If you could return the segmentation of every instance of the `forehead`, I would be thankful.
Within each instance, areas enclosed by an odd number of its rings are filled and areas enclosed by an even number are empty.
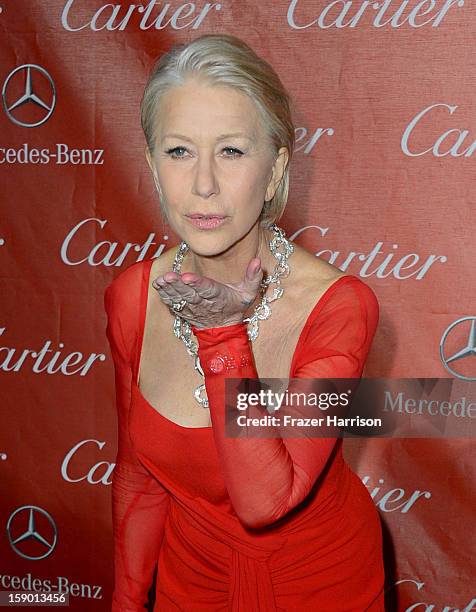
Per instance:
[[[157,115],[157,129],[162,137],[170,133],[175,133],[203,139],[217,137],[221,135],[240,132],[252,139],[259,138],[263,133],[260,116],[254,103],[247,95],[231,87],[223,86],[214,86],[193,82],[188,82],[182,85],[171,88],[163,97]]]

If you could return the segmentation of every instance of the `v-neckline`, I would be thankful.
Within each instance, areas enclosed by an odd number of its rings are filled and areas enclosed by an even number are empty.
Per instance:
[[[151,271],[152,265],[156,258],[154,257],[143,261],[141,293],[140,298],[138,322],[139,327],[137,335],[135,351],[134,365],[132,373],[132,382],[135,387],[140,399],[164,421],[181,430],[201,431],[214,430],[212,425],[196,427],[192,427],[184,426],[168,418],[158,410],[146,399],[141,390],[137,380],[139,372],[142,353],[148,303],[149,299],[149,290]],[[342,281],[350,279],[359,279],[355,275],[349,274],[345,274],[336,280],[327,288],[314,305],[309,314],[298,337],[291,362],[288,379],[293,378],[294,367],[302,345],[305,341],[309,329],[317,313],[331,293]]]

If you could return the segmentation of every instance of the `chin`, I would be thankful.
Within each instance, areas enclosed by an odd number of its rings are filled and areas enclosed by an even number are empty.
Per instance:
[[[204,237],[201,239],[193,239],[189,240],[185,239],[189,247],[196,255],[204,257],[211,257],[219,255],[227,250],[233,244],[232,241],[225,239],[221,240],[214,237]]]
[[[235,236],[234,232],[226,231],[211,231],[189,230],[181,234],[183,238],[193,252],[200,256],[207,257],[211,257],[219,255],[225,252],[235,244],[242,236]]]

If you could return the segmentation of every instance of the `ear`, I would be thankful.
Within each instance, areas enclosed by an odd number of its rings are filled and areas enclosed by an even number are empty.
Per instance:
[[[145,156],[150,169],[155,177],[158,174],[149,149],[147,145],[145,148]]]
[[[148,164],[153,176],[153,179],[160,197],[161,199],[162,197],[162,191],[159,184],[158,177],[157,169],[154,162],[153,158],[148,147],[149,146],[146,146],[145,151],[145,156]]]
[[[289,153],[287,147],[281,147],[279,150],[278,155],[273,165],[271,177],[266,191],[265,200],[266,202],[272,199],[281,181],[289,159]]]

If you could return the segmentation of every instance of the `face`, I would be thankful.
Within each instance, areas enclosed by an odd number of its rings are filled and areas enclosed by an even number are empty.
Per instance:
[[[175,233],[197,253],[206,256],[224,251],[258,226],[264,202],[272,198],[283,175],[288,159],[288,150],[281,147],[277,157],[261,123],[259,114],[249,97],[230,87],[209,85],[195,81],[170,89],[162,99],[156,125],[155,151],[151,155],[146,147],[146,158],[161,191],[161,201],[169,224]],[[190,215],[196,214],[225,216],[224,220],[213,228],[200,227],[191,221]]]

